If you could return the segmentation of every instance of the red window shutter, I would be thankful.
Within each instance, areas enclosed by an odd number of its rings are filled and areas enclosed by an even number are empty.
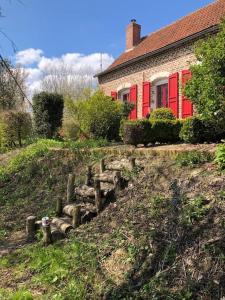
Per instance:
[[[130,119],[133,120],[137,119],[137,85],[133,85],[130,89],[130,103],[134,104],[135,106],[133,110],[131,111],[130,115]]]
[[[179,73],[175,73],[169,76],[169,96],[168,107],[171,108],[176,118],[180,117],[179,116]]]
[[[117,92],[113,91],[111,92],[111,96],[113,100],[117,100]]]
[[[186,118],[192,116],[193,114],[193,106],[192,101],[185,97],[184,93],[183,91],[182,98],[182,118]],[[183,70],[182,73],[182,86],[183,90],[185,86],[187,82],[187,81],[191,79],[192,75],[190,70]]]
[[[151,93],[151,83],[149,82],[143,82],[142,100],[142,116],[144,119],[149,112],[150,114],[150,109]]]

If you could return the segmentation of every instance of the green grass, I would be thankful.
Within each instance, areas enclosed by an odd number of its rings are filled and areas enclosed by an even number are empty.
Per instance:
[[[224,171],[225,169],[225,144],[221,144],[219,145],[218,146],[216,152],[216,156],[215,161],[218,165],[220,169],[220,170]]]
[[[180,166],[185,166],[194,167],[198,165],[213,161],[214,155],[208,152],[188,151],[190,152],[183,152],[178,154],[175,159],[177,165]]]
[[[70,299],[79,300],[87,298],[93,294],[93,290],[90,288],[95,281],[97,285],[101,285],[101,281],[98,282],[98,278],[96,277],[98,265],[96,257],[97,257],[97,249],[93,245],[80,243],[74,239],[64,245],[60,243],[47,247],[43,247],[40,243],[19,251],[16,253],[11,255],[7,258],[0,259],[0,267],[2,266],[14,269],[15,274],[22,273],[30,274],[31,279],[28,283],[24,282],[24,290],[19,290],[14,293],[12,291],[0,290],[0,298],[4,296],[8,299],[33,299],[30,292],[33,288],[42,290],[43,287],[47,288],[48,292],[42,295],[40,299]],[[95,295],[98,287],[96,286]]]
[[[108,145],[107,141],[102,139],[96,140],[91,140],[71,142],[65,142],[53,140],[45,139],[40,139],[35,143],[28,146],[24,148],[14,157],[10,160],[7,166],[1,167],[0,165],[0,181],[6,180],[10,174],[18,171],[32,163],[39,158],[44,156],[53,148],[60,148],[58,149],[68,148],[72,150],[90,149],[93,148],[102,147]]]

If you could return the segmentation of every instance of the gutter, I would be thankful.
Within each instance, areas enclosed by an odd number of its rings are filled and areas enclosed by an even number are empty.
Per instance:
[[[158,54],[160,54],[165,51],[178,47],[186,43],[197,39],[208,34],[218,33],[219,29],[219,25],[218,24],[210,27],[192,35],[168,45],[153,51],[137,57],[120,64],[111,69],[106,69],[106,70],[95,75],[94,74],[94,78],[102,76],[110,73],[121,68],[128,66],[136,62],[140,61]]]

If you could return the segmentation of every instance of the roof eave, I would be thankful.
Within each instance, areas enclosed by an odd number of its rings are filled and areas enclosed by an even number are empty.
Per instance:
[[[208,28],[189,36],[185,38],[170,44],[166,46],[156,50],[137,57],[129,60],[114,67],[115,68],[108,69],[93,76],[96,77],[94,78],[99,77],[105,75],[119,69],[123,67],[125,67],[133,63],[155,55],[171,49],[174,48],[181,46],[181,45],[186,43],[197,39],[208,34],[210,34],[217,33],[219,30],[219,23]]]

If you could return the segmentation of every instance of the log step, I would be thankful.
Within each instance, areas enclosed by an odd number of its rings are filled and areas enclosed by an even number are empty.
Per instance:
[[[73,228],[71,224],[71,219],[69,218],[53,218],[51,222],[51,224],[56,226],[62,233],[67,234],[70,230],[74,229]]]

